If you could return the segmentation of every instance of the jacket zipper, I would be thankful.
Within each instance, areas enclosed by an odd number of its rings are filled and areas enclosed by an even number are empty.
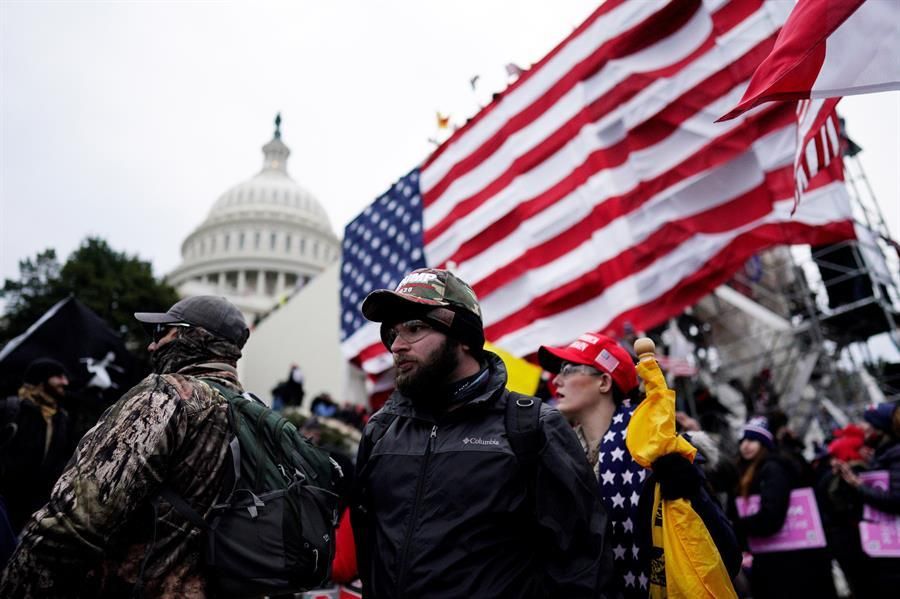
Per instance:
[[[405,539],[397,582],[398,596],[403,596],[403,590],[405,586],[405,579],[408,566],[408,560],[413,531],[415,527],[421,502],[424,483],[424,478],[431,454],[433,442],[436,437],[437,425],[435,424],[432,428],[426,447],[422,464],[417,482],[416,491],[410,522]]]

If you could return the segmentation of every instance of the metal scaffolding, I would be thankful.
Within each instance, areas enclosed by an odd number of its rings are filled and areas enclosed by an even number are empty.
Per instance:
[[[698,376],[677,381],[687,399],[684,409],[694,412],[693,394],[699,384],[713,390],[729,386],[744,395],[746,408],[737,420],[766,406],[766,400],[787,414],[793,431],[812,440],[823,431],[857,418],[870,402],[900,399],[900,366],[880,357],[900,347],[900,246],[892,238],[858,158],[845,155],[845,173],[858,239],[820,247],[797,246],[773,248],[752,259],[733,279],[691,308],[677,322],[682,333],[694,346],[690,360],[698,366]],[[762,392],[762,407],[753,403]],[[663,328],[654,332],[665,340]]]

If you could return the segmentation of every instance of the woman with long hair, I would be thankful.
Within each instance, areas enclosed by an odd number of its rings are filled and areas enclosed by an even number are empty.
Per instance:
[[[788,513],[791,491],[801,485],[801,474],[792,462],[779,453],[767,419],[763,417],[754,417],[745,425],[739,448],[739,478],[736,495],[746,500],[755,495],[759,497],[759,510],[737,519],[737,530],[745,537],[769,537],[782,530]],[[802,596],[828,599],[836,597],[828,554],[822,549],[801,549],[797,550],[754,553],[749,577],[753,597],[763,599],[797,599]]]

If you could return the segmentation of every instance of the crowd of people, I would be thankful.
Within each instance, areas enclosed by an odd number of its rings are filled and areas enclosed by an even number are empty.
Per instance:
[[[900,575],[900,560],[885,553],[872,556],[860,534],[860,524],[868,521],[867,510],[873,509],[884,514],[880,517],[894,523],[900,512],[900,411],[895,403],[883,403],[867,408],[861,421],[832,430],[830,441],[815,449],[813,460],[805,459],[802,445],[790,429],[787,416],[777,408],[777,400],[768,402],[768,410],[751,415],[737,439],[736,450],[733,454],[721,450],[733,445],[726,427],[710,436],[696,420],[680,412],[679,425],[708,459],[702,464],[712,492],[726,509],[744,553],[744,567],[736,585],[743,594],[755,597],[784,597],[799,596],[868,598],[883,596],[885,588],[894,588]],[[821,532],[784,550],[766,539],[783,539],[791,526],[800,526],[821,527]],[[864,472],[883,472],[884,484],[877,486],[864,483]],[[815,506],[815,515],[792,522],[793,512],[803,506]],[[741,507],[749,502],[757,506],[747,512]]]
[[[368,419],[369,413],[365,406],[346,401],[341,403],[337,402],[329,392],[321,392],[312,398],[308,406],[304,405],[304,400],[306,396],[302,371],[298,364],[291,364],[287,378],[280,382],[271,390],[272,404],[272,409],[278,411],[306,408],[312,418],[332,418],[357,430],[361,430]]]
[[[662,500],[688,505],[717,563],[721,586],[733,597],[876,597],[897,585],[900,560],[869,546],[867,524],[893,526],[900,511],[900,409],[885,402],[865,412],[863,421],[835,430],[833,440],[809,463],[778,405],[771,378],[762,372],[747,389],[749,418],[736,436],[722,417],[723,407],[703,389],[695,393],[696,414],[676,414],[677,431],[697,455],[667,451],[645,468],[629,443],[630,424],[642,402],[641,382],[631,350],[608,336],[587,332],[566,346],[544,345],[537,353],[541,366],[552,375],[553,398],[547,401],[508,391],[505,364],[484,347],[484,328],[477,298],[471,288],[448,270],[418,269],[393,289],[374,290],[360,306],[364,316],[380,325],[382,342],[394,357],[396,390],[374,416],[320,394],[304,407],[304,378],[297,364],[272,392],[275,409],[306,408],[311,415],[302,431],[331,451],[336,471],[342,473],[331,581],[366,597],[665,597],[680,558],[658,536]],[[152,374],[124,395],[75,446],[60,405],[67,381],[65,369],[48,358],[29,365],[18,397],[5,403],[0,488],[5,504],[0,524],[0,558],[8,562],[0,580],[0,597],[101,596],[204,597],[216,594],[203,548],[208,525],[184,515],[190,510],[206,518],[235,481],[228,478],[235,452],[224,389],[237,399],[245,395],[235,368],[250,331],[238,309],[222,298],[202,296],[182,300],[163,313],[136,313],[151,332]],[[356,455],[323,444],[318,426],[334,418],[362,431]],[[267,507],[262,493],[247,508],[253,520]]]

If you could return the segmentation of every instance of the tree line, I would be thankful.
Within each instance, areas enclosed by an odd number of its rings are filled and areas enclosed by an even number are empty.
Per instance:
[[[4,312],[0,319],[0,346],[24,332],[48,310],[59,301],[72,294],[95,312],[123,337],[127,348],[140,360],[146,363],[148,338],[147,334],[133,316],[135,311],[166,311],[178,298],[175,289],[163,280],[154,277],[150,262],[115,250],[101,237],[89,237],[61,264],[55,249],[49,248],[19,262],[19,276],[18,280],[6,279],[0,293],[0,298],[6,302]]]

